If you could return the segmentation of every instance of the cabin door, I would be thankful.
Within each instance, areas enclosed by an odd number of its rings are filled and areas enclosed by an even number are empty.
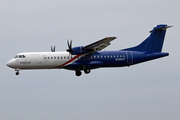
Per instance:
[[[132,52],[128,51],[127,53],[126,51],[127,57],[127,62],[128,64],[132,64],[133,63],[133,59]]]

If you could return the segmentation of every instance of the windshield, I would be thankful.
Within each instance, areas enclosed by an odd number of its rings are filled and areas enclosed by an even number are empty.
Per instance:
[[[13,58],[25,58],[25,55],[17,55]]]
[[[17,55],[13,58],[18,58],[20,56]]]

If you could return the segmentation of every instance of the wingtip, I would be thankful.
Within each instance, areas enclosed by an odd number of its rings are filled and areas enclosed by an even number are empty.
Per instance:
[[[118,38],[114,36],[115,37],[111,37],[114,39]]]
[[[116,39],[118,37],[113,36],[115,37],[105,37],[108,38]]]

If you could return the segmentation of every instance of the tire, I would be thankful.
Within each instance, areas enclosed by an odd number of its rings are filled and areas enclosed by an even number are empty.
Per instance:
[[[75,74],[77,75],[75,76],[81,76],[82,72],[80,70],[76,70]]]
[[[84,73],[88,74],[92,71],[88,68],[84,70]]]
[[[19,72],[18,71],[14,74],[19,75]]]

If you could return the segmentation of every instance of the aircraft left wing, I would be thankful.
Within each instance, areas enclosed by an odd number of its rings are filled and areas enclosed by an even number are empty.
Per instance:
[[[115,39],[117,38],[115,37],[107,37],[105,38],[93,43],[86,46],[81,46],[72,48],[72,41],[69,43],[68,41],[68,45],[69,49],[65,50],[68,52],[73,55],[83,54],[96,52],[101,50],[110,45],[110,42]]]

